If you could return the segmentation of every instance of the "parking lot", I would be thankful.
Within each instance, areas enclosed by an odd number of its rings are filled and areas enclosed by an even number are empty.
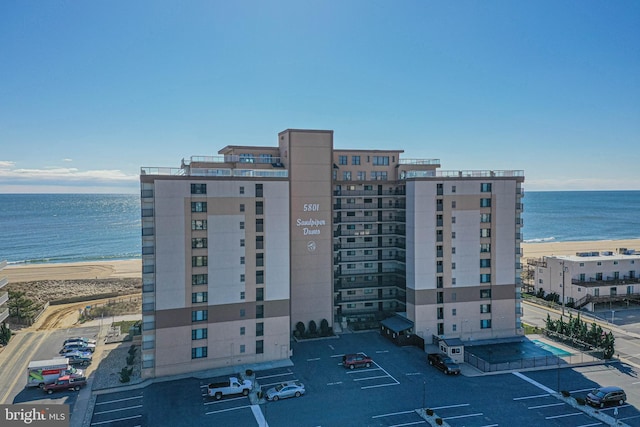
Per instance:
[[[230,396],[218,401],[205,395],[207,383],[221,378],[187,379],[155,383],[143,389],[99,395],[90,425],[126,427],[141,425],[162,425],[185,426],[189,425],[280,426],[390,426],[429,425],[415,410],[421,408],[430,408],[453,427],[522,426],[548,426],[579,427],[603,425],[598,421],[551,395],[559,388],[570,391],[572,395],[583,397],[592,389],[615,376],[625,390],[637,389],[635,371],[622,369],[614,364],[608,366],[471,376],[448,376],[427,364],[424,352],[414,347],[397,347],[376,333],[344,334],[338,338],[294,344],[293,366],[259,370],[255,371],[255,379],[264,391],[282,382],[298,380],[306,386],[305,396],[277,401],[256,400],[256,396]],[[369,368],[345,369],[341,364],[342,354],[360,352],[371,356],[374,362]],[[618,408],[618,418],[631,426],[640,424],[640,413],[633,405],[628,404]],[[630,403],[635,402],[636,396],[633,392],[629,394]],[[613,416],[614,407],[602,411]]]

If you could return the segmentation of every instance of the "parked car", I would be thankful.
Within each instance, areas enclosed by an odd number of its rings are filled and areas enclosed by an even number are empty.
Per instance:
[[[610,386],[608,387],[603,387],[595,389],[586,395],[586,401],[589,405],[602,408],[608,405],[616,404],[619,405],[623,405],[627,399],[626,394],[622,388],[614,386]]]
[[[81,387],[86,386],[86,379],[84,376],[66,375],[57,379],[54,383],[48,384],[44,386],[44,391],[49,394],[51,394],[55,391],[62,390],[72,390],[79,391]]]
[[[92,354],[95,350],[95,345],[90,344],[78,343],[73,343],[71,344],[66,345],[60,350],[59,354],[62,355],[71,351],[92,352]]]
[[[91,344],[96,345],[97,341],[94,339],[92,339],[84,337],[73,337],[66,339],[63,344],[63,346],[72,343],[78,342],[82,342],[86,344]]]
[[[68,359],[68,363],[71,365],[80,365],[85,366],[89,365],[92,361],[92,354],[89,352],[72,351],[63,355]]]
[[[427,357],[428,363],[434,366],[442,371],[447,375],[451,374],[456,375],[460,374],[460,369],[459,365],[446,355],[442,353],[430,353]]]
[[[364,366],[368,368],[373,364],[373,360],[365,354],[361,353],[355,354],[347,354],[342,357],[342,363],[345,368],[353,369],[356,367],[360,367]]]
[[[276,401],[280,399],[292,397],[299,397],[305,394],[305,388],[303,384],[297,381],[290,381],[283,383],[279,384],[274,387],[269,389],[266,393],[267,400],[271,400]]]

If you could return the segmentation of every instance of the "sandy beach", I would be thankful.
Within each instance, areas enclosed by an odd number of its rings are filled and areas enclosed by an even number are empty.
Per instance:
[[[522,243],[523,258],[540,258],[544,256],[561,255],[574,255],[578,252],[597,251],[612,251],[617,252],[618,248],[634,249],[640,252],[640,239],[632,239],[628,240],[613,240],[591,241],[559,242]]]
[[[34,264],[14,266],[7,266],[2,274],[7,277],[10,283],[69,280],[134,278],[141,279],[141,260],[125,260],[98,262],[55,264]],[[573,255],[577,252],[590,251],[615,251],[619,248],[635,249],[640,251],[640,239],[633,240],[613,240],[591,241],[522,243],[523,258],[539,258],[543,256],[560,255]]]

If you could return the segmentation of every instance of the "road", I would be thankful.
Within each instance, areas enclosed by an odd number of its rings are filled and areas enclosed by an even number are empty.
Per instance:
[[[619,359],[640,369],[640,335],[632,331],[637,330],[638,324],[628,323],[624,325],[614,325],[609,322],[596,319],[596,323],[600,325],[605,331],[613,331],[615,339],[615,353]],[[522,321],[527,324],[544,328],[546,325],[547,313],[554,320],[561,318],[561,312],[543,307],[524,301],[524,314],[522,317]],[[586,321],[590,323],[595,320],[591,317],[581,317]],[[616,311],[621,320],[623,315],[621,311]],[[567,321],[569,312],[567,311],[565,317]],[[635,315],[636,314],[632,314],[628,317]]]

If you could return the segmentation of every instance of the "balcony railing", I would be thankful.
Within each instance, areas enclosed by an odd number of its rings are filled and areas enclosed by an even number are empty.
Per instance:
[[[412,165],[440,165],[441,163],[440,159],[399,159],[399,164]]]
[[[0,309],[0,323],[7,319],[9,315],[9,311],[7,307],[6,309]]]
[[[144,284],[142,288],[142,291],[146,293],[149,292],[154,292],[155,290],[155,285],[153,284]]]
[[[4,293],[0,293],[0,307],[8,301],[8,292],[2,292]]]
[[[395,189],[383,188],[380,192],[377,188],[369,190],[350,190],[346,189],[334,190],[333,195],[336,196],[348,197],[351,196],[386,196],[405,195],[406,192],[404,188],[393,188]]]
[[[142,312],[153,312],[155,309],[155,303],[151,302],[152,303],[143,303],[142,306]]]
[[[4,286],[8,284],[8,278],[4,277],[0,278],[0,289],[4,287]]]
[[[452,178],[459,177],[466,178],[483,178],[506,177],[524,177],[524,170],[425,170],[410,170],[406,172],[405,178]]]
[[[145,331],[154,330],[155,328],[155,322],[143,322],[142,326],[142,330]]]
[[[622,278],[607,277],[607,279],[599,279],[591,277],[584,280],[574,279],[571,280],[571,283],[575,285],[588,286],[623,286],[632,284],[636,284],[640,283],[640,278],[627,276],[623,276]]]

